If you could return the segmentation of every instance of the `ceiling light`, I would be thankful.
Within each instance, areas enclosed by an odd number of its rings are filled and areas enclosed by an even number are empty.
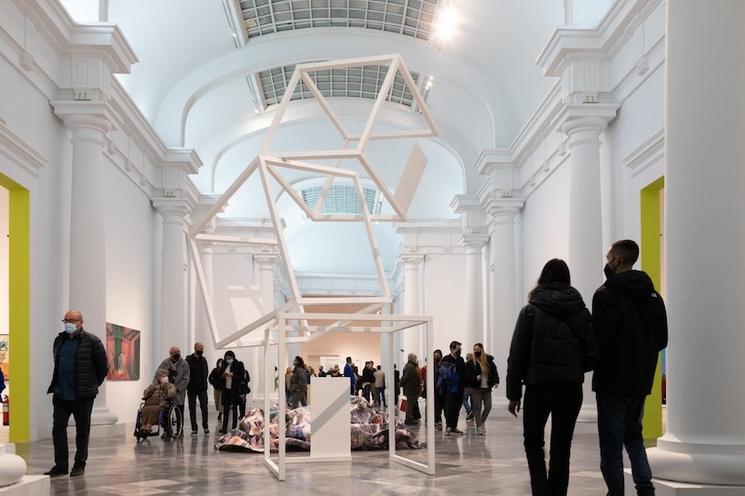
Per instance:
[[[449,3],[442,6],[439,10],[433,26],[433,34],[436,39],[443,41],[449,41],[454,37],[457,32],[460,21],[460,13],[453,3]]]

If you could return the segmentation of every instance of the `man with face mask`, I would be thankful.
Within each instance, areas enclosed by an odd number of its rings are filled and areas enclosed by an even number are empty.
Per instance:
[[[438,372],[438,386],[445,399],[446,435],[455,434],[463,434],[463,431],[458,429],[459,412],[463,405],[464,389],[465,361],[461,355],[462,345],[459,341],[452,341],[450,344],[450,354],[442,358]]]
[[[192,435],[197,435],[196,408],[196,400],[199,399],[204,433],[209,435],[208,418],[207,393],[208,385],[208,364],[206,359],[203,355],[204,351],[204,345],[199,342],[194,344],[194,353],[186,357],[186,361],[189,366],[189,379],[187,390]]]
[[[180,409],[182,421],[184,417],[184,408],[186,391],[190,378],[190,369],[188,364],[181,356],[180,348],[176,346],[172,346],[169,350],[169,358],[167,358],[156,368],[156,372],[160,369],[164,369],[169,371],[169,380],[176,386],[176,394],[174,398],[174,404]],[[183,429],[178,429],[181,433],[183,437]]]
[[[68,474],[69,458],[67,436],[67,426],[70,416],[74,416],[76,427],[76,451],[73,468],[70,472],[71,477],[83,475],[87,460],[92,407],[97,393],[108,372],[108,359],[103,345],[99,338],[83,329],[83,315],[78,311],[70,310],[63,316],[64,331],[58,334],[53,344],[54,372],[47,394],[53,393],[53,437],[55,457],[55,466],[43,475],[56,477]]]
[[[611,496],[624,496],[623,451],[624,446],[629,456],[637,494],[648,496],[655,493],[642,435],[642,420],[645,397],[651,393],[659,352],[667,346],[667,321],[664,302],[646,273],[632,269],[639,256],[639,247],[633,240],[622,240],[613,244],[606,257],[607,263],[604,270],[608,280],[595,292],[592,305],[593,327],[600,353],[600,361],[593,375],[593,389],[596,393],[601,461],[601,471]]]

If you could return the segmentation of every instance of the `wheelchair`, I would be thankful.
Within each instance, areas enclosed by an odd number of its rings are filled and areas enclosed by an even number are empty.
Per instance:
[[[165,411],[161,411],[157,427],[149,432],[145,432],[141,430],[142,411],[145,406],[144,400],[140,405],[137,413],[134,434],[138,443],[150,437],[160,436],[166,440],[181,438],[183,435],[184,423],[184,419],[181,411],[174,402],[169,401]]]

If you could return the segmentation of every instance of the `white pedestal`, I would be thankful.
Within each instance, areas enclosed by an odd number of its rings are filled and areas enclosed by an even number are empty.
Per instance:
[[[745,487],[739,486],[721,486],[692,484],[659,480],[655,479],[654,481],[656,496],[745,496]],[[625,490],[626,496],[635,496],[636,492],[630,469],[625,469]]]
[[[310,406],[312,415],[311,420],[311,460],[342,461],[351,461],[351,439],[349,393],[349,378],[312,377],[311,382],[313,390],[312,402]]]
[[[50,485],[50,478],[47,476],[25,476],[18,482],[10,486],[0,487],[0,495],[5,496],[48,496],[51,490]]]

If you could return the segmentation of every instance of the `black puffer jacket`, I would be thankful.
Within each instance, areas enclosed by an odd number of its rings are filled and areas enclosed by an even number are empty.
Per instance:
[[[470,360],[465,362],[465,386],[472,388],[481,388],[481,381],[477,377],[482,374],[481,365]],[[488,388],[491,389],[500,382],[498,373],[493,356],[487,354],[487,364],[489,369],[488,384]]]
[[[190,371],[189,376],[189,381],[187,387],[187,391],[198,393],[203,391],[207,391],[208,387],[208,364],[206,360],[203,356],[199,356],[194,353],[187,356],[185,361],[188,363]]]
[[[662,297],[655,291],[653,283],[646,273],[639,271],[630,271],[612,275],[596,292],[593,298],[593,326],[600,353],[600,362],[593,375],[593,390],[621,396],[647,396],[651,391],[659,352],[667,346],[668,335],[666,311]]]
[[[104,347],[100,339],[96,336],[81,329],[72,339],[80,339],[76,354],[76,387],[78,397],[83,398],[95,397],[98,393],[98,388],[103,382],[108,372],[108,361]],[[59,351],[64,341],[70,338],[66,332],[60,332],[56,338],[53,345],[54,369],[52,380],[48,389],[47,394],[53,393],[57,379],[59,355]]]
[[[578,291],[571,286],[555,284],[549,284],[534,292],[528,305],[523,308],[518,318],[511,345],[508,362],[507,383],[507,396],[509,400],[518,401],[522,398],[522,385],[549,383],[584,383],[584,372],[592,369],[598,356],[591,328],[591,317]]]

